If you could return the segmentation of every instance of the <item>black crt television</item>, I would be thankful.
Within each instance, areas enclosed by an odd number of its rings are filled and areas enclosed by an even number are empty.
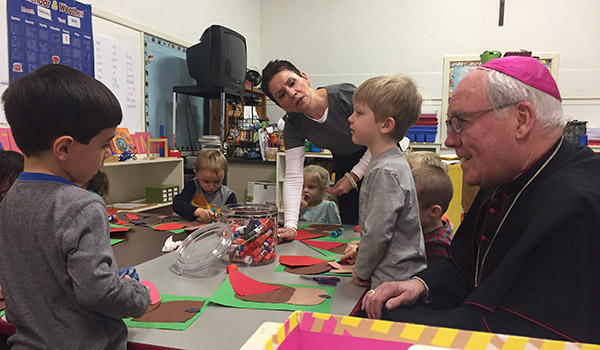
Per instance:
[[[245,37],[238,33],[228,28],[218,25],[212,25],[205,30],[200,38],[200,42],[187,49],[186,58],[188,68],[190,76],[195,79],[198,86],[223,87],[232,88],[242,93],[245,88],[245,77],[247,65],[247,50]]]

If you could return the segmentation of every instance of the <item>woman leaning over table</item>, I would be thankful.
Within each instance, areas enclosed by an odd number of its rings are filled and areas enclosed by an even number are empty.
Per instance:
[[[327,192],[337,195],[342,223],[354,225],[358,223],[358,185],[365,172],[371,156],[364,146],[353,144],[348,119],[353,112],[352,98],[356,87],[348,83],[335,84],[315,89],[310,87],[310,80],[306,74],[300,71],[290,62],[283,60],[273,60],[263,69],[261,88],[277,105],[286,111],[284,136],[286,167],[283,189],[284,213],[284,228],[278,230],[278,236],[285,241],[295,238],[303,183],[304,151],[305,140],[309,141],[317,147],[329,149],[333,155],[334,166],[333,171],[336,175],[337,183]]]

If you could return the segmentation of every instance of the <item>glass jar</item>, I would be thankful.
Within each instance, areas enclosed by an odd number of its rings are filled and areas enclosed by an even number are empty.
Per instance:
[[[277,226],[277,207],[269,204],[249,204],[229,204],[224,206],[221,211],[220,221],[227,225],[231,230],[233,234],[233,240],[228,252],[229,260],[234,263],[243,263],[247,265],[264,265],[272,262],[276,260]]]

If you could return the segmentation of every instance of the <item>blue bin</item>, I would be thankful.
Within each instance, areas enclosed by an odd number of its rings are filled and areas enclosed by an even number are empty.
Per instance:
[[[410,139],[411,142],[435,142],[437,131],[437,126],[413,126],[408,129],[406,136]]]

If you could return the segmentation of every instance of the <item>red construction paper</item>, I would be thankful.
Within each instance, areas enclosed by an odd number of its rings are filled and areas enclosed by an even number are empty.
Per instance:
[[[318,241],[314,241],[302,240],[301,242],[308,245],[319,249],[328,250],[338,247],[344,244],[343,242],[336,242]]]
[[[126,217],[130,220],[139,220],[139,217],[137,215],[133,214],[125,214]]]
[[[147,280],[144,280],[140,282],[140,283],[149,288],[150,295],[151,299],[151,305],[158,303],[161,299],[161,297],[156,287],[151,281]]]
[[[158,225],[154,227],[154,230],[165,231],[181,229],[185,227],[185,225],[178,223],[166,223],[164,224]]]
[[[321,259],[308,256],[281,255],[279,258],[279,263],[288,266],[308,266],[320,263],[327,262],[326,260]]]
[[[260,282],[253,279],[249,277],[234,269],[229,269],[229,279],[231,286],[235,293],[243,296],[270,292],[275,290],[280,289],[280,287]]]
[[[322,235],[314,234],[307,231],[303,229],[298,229],[297,232],[297,234],[294,240],[302,240],[311,239],[315,238],[322,237]]]
[[[125,232],[129,231],[131,229],[127,227],[111,227],[110,229],[110,233]]]

